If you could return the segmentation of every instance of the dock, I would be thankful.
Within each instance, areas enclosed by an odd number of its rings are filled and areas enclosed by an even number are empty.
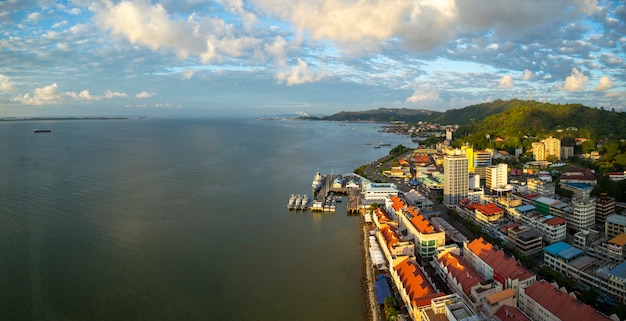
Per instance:
[[[352,174],[340,175],[324,175],[318,172],[314,177],[312,187],[311,198],[303,194],[292,194],[288,202],[288,210],[308,210],[322,212],[336,212],[336,202],[341,202],[345,195],[347,199],[346,209],[348,213],[359,213],[361,210],[361,201],[362,179],[360,176]]]

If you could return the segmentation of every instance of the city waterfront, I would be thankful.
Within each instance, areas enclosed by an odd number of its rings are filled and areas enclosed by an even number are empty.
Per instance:
[[[407,137],[379,132],[372,123],[348,123],[345,127],[333,122],[274,121],[232,119],[224,120],[130,119],[126,120],[26,121],[0,123],[2,166],[0,214],[0,252],[3,258],[0,268],[0,319],[15,320],[129,320],[215,319],[230,320],[363,320],[366,314],[362,298],[360,233],[358,217],[346,215],[345,202],[338,203],[335,213],[291,212],[284,205],[290,193],[310,193],[312,176],[318,171],[342,174],[385,155],[388,147],[374,149],[367,142],[413,145]],[[52,128],[52,133],[34,134],[33,128]]]

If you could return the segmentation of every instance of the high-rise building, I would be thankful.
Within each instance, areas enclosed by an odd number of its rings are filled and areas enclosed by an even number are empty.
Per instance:
[[[588,230],[593,228],[595,221],[595,201],[592,199],[576,198],[572,199],[573,211],[570,215],[566,217],[568,227],[579,231],[582,230]]]
[[[462,154],[460,150],[457,149],[450,152],[444,156],[444,198],[443,202],[447,205],[455,205],[459,203],[461,199],[468,197],[469,185],[468,160],[466,155]]]
[[[615,204],[615,199],[609,196],[605,193],[602,193],[599,198],[596,199],[596,203],[595,220],[597,224],[604,224],[608,216],[616,213],[615,208],[616,202]]]
[[[496,189],[501,189],[505,187],[508,183],[508,165],[505,163],[501,163],[497,165],[488,166],[486,169],[486,177],[485,184],[487,189],[492,192]]]
[[[556,138],[550,137],[538,142],[532,144],[533,149],[533,153],[535,160],[539,161],[543,161],[548,159],[548,157],[553,157],[560,161],[561,157],[561,151],[560,140]]]

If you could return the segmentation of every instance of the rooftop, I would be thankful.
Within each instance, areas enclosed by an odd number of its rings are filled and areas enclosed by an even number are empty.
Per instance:
[[[611,320],[595,311],[591,306],[579,302],[567,293],[562,292],[553,285],[543,280],[533,282],[530,286],[522,290],[529,297],[558,318],[562,320],[574,321],[578,320],[583,321],[606,320]]]
[[[623,262],[613,268],[609,270],[609,274],[624,279],[626,279],[626,261]]]
[[[583,251],[567,243],[563,242],[558,242],[544,248],[544,251],[550,254],[558,256],[566,260],[570,260],[583,253]]]
[[[515,208],[518,212],[528,212],[534,210],[535,210],[535,206],[531,205],[523,205]]]
[[[535,199],[536,203],[537,202],[551,206],[554,206],[562,202],[559,201],[548,197],[540,197]]]
[[[626,216],[621,215],[617,214],[612,214],[607,217],[606,221],[609,223],[620,225],[626,225]]]
[[[418,307],[429,305],[431,303],[431,299],[445,295],[440,292],[436,292],[429,282],[427,278],[416,263],[409,260],[409,257],[403,257],[393,260],[393,267],[399,277],[403,287],[410,299],[412,304]]]
[[[502,291],[493,294],[486,297],[486,300],[492,305],[496,304],[496,303],[511,297],[515,296],[515,292],[516,291],[511,288],[509,288]]]
[[[608,243],[620,246],[622,246],[626,245],[626,233],[623,233],[615,237],[608,241]]]
[[[592,186],[586,183],[563,183],[561,184],[566,185],[576,189],[587,191],[592,190],[593,188]]]
[[[494,315],[503,321],[533,321],[521,311],[518,308],[506,305],[504,305],[498,309]]]
[[[551,225],[555,226],[565,224],[566,222],[567,221],[563,218],[559,217],[555,217],[550,219],[549,219],[545,221],[545,224]]]
[[[492,245],[481,237],[476,239],[467,245],[468,249],[479,257],[498,274],[505,278],[513,280],[517,279],[522,280],[527,280],[536,276],[521,266],[515,259],[507,257],[504,252],[494,249]]]
[[[477,285],[484,280],[462,257],[458,255],[451,252],[448,252],[443,255],[437,259],[442,264],[447,268],[449,273],[456,278],[457,282],[460,283],[462,288],[466,295],[471,296],[471,288]]]

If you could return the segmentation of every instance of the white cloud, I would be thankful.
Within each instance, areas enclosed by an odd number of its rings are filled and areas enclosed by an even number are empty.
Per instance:
[[[41,105],[45,103],[54,103],[59,102],[63,100],[62,94],[58,91],[58,87],[56,83],[54,83],[51,85],[40,88],[37,88],[32,91],[32,93],[27,93],[23,96],[14,98],[14,100],[23,104],[30,105]]]
[[[254,0],[255,4],[263,10],[280,19],[294,24],[298,30],[304,30],[315,40],[330,40],[344,46],[356,47],[365,50],[376,50],[392,39],[396,39],[407,46],[421,50],[429,50],[468,32],[480,33],[492,30],[509,38],[521,36],[567,20],[582,13],[592,12],[597,6],[596,1],[582,0],[546,0],[505,2],[477,0],[428,0],[418,1],[396,0],[322,0],[318,1],[302,0],[283,1],[278,6],[275,0]],[[498,43],[490,48],[498,49]],[[556,16],[554,12],[563,13]]]
[[[421,86],[413,92],[411,96],[405,99],[405,102],[410,103],[415,103],[427,101],[433,101],[439,99],[439,93],[437,88],[428,86]]]
[[[182,72],[182,77],[184,80],[188,80],[192,78],[195,72],[193,69],[188,69],[188,70],[183,73]]]
[[[6,92],[13,91],[17,90],[17,89],[13,83],[11,82],[9,78],[5,76],[0,74],[0,92]]]
[[[136,98],[142,98],[140,99],[152,97],[154,94],[155,93],[151,93],[144,91],[141,92],[135,95]]]
[[[588,81],[588,76],[586,76],[580,71],[576,68],[572,68],[572,73],[570,76],[566,77],[565,82],[561,87],[562,90],[570,92],[577,91],[585,91]]]
[[[523,80],[526,81],[530,80],[534,75],[532,71],[528,69],[525,69],[523,77]]]
[[[27,19],[28,21],[35,22],[35,23],[39,21],[43,18],[43,15],[39,12],[35,12],[28,14]]]
[[[105,98],[127,97],[127,94],[122,92],[113,92],[109,90],[107,90],[104,95]]]
[[[105,1],[105,6],[92,6],[95,12],[94,19],[100,28],[110,30],[112,35],[125,37],[131,44],[146,46],[154,51],[163,48],[172,49],[180,59],[185,59],[190,56],[197,56],[206,64],[216,61],[220,61],[223,55],[241,57],[246,50],[259,44],[260,40],[247,35],[238,36],[233,33],[236,29],[221,19],[209,16],[203,17],[198,17],[194,14],[190,15],[187,19],[177,18],[169,14],[161,4],[152,5],[149,1],[138,1],[134,2],[126,1],[114,4],[110,1]],[[244,17],[248,21],[252,21],[255,17],[247,16],[242,4],[238,4],[234,1],[222,1],[225,5]]]
[[[506,75],[502,77],[499,82],[499,86],[500,88],[509,89],[514,87],[514,83],[512,78],[510,75]]]
[[[602,76],[600,79],[598,84],[596,88],[595,87],[595,91],[605,91],[611,88],[612,86],[612,82],[608,76]]]
[[[613,98],[626,97],[626,92],[607,92],[605,95],[606,98]]]
[[[310,71],[308,65],[304,60],[298,59],[298,64],[290,71],[286,71],[282,72],[277,75],[279,83],[285,82],[288,85],[294,85],[307,83],[316,82],[320,80],[325,77],[325,72],[323,71],[319,73],[314,73]]]

